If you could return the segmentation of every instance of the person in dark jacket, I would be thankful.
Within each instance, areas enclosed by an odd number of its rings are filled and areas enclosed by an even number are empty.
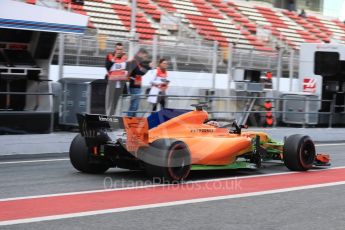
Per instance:
[[[129,79],[130,83],[129,88],[129,92],[131,96],[129,111],[127,114],[130,117],[135,117],[136,115],[136,111],[138,110],[139,106],[141,90],[142,80],[142,76],[144,75],[151,69],[148,58],[148,53],[146,49],[141,48],[136,54],[132,61],[127,62],[127,68],[129,75]]]
[[[296,11],[296,9],[295,0],[288,0],[288,6],[287,6],[289,11]]]
[[[306,18],[307,17],[306,13],[304,9],[302,9],[299,15],[299,17]]]

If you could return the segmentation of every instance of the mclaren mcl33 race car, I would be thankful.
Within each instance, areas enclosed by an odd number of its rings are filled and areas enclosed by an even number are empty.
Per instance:
[[[296,134],[290,136],[283,142],[273,141],[266,132],[242,131],[245,127],[234,122],[224,127],[218,126],[216,122],[208,120],[208,113],[203,109],[203,105],[195,105],[196,109],[192,111],[166,109],[151,115],[147,118],[141,117],[120,117],[90,114],[78,114],[80,133],[73,140],[70,147],[70,160],[75,169],[87,173],[103,173],[111,167],[115,167],[133,170],[144,170],[150,177],[159,178],[169,182],[185,180],[192,170],[238,169],[243,168],[261,168],[266,161],[277,160],[283,162],[288,169],[295,171],[305,171],[310,169],[314,166],[329,166],[329,156],[325,154],[316,154],[315,145],[309,136]]]

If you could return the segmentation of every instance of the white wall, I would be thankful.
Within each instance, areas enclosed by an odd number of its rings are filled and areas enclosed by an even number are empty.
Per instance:
[[[170,86],[175,88],[178,87],[189,88],[187,87],[196,88],[212,88],[212,73],[179,72],[175,71],[169,71],[169,78],[171,82]],[[82,78],[99,79],[103,79],[106,73],[105,68],[99,67],[87,67],[65,66],[64,69],[64,78]],[[226,74],[216,74],[216,89],[228,89],[228,78]],[[50,70],[50,79],[54,81],[58,81],[58,65],[51,65]],[[290,80],[286,78],[280,78],[280,91],[289,91]],[[300,90],[298,79],[293,79],[293,92]],[[145,86],[149,85],[149,77],[144,76],[143,81],[143,85]],[[276,80],[277,79],[273,78],[273,84],[274,90],[276,87]],[[232,83],[231,88],[235,87]]]

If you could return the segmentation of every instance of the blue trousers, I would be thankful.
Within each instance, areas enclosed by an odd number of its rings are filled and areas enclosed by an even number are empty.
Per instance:
[[[136,111],[138,110],[140,101],[141,89],[142,88],[129,88],[129,89],[131,96],[130,102],[129,111],[127,114],[127,116],[131,117],[135,117],[136,115]]]

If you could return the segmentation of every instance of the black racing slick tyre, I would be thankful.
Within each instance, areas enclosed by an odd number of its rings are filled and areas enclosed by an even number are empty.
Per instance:
[[[288,137],[284,144],[283,151],[283,157],[284,163],[289,170],[296,171],[306,171],[312,168],[316,155],[315,146],[313,142],[310,137],[305,135],[296,134]]]
[[[189,175],[191,167],[191,159],[190,152],[187,145],[183,142],[178,140],[172,139],[160,139],[155,141],[147,148],[141,152],[141,157],[145,164],[145,170],[148,176],[161,183],[170,183],[179,182],[185,179]]]
[[[79,171],[86,173],[94,174],[98,174],[103,173],[109,169],[109,165],[104,161],[92,161],[91,163],[91,153],[87,145],[84,137],[80,134],[78,134],[73,140],[70,147],[69,154],[70,160],[73,167]]]

